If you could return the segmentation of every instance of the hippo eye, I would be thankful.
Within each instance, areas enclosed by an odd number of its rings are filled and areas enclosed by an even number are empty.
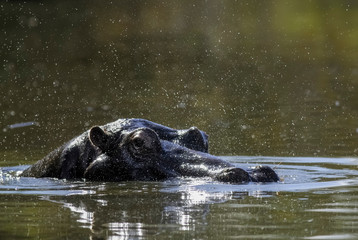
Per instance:
[[[160,152],[162,148],[161,147],[161,143],[158,136],[157,135],[153,130],[146,128],[139,128],[141,129],[134,130],[129,137],[128,141],[129,145],[129,149],[132,153],[137,154],[136,156],[138,159],[139,155],[144,156],[150,154],[152,155]]]
[[[134,147],[138,148],[142,148],[144,144],[144,140],[138,137],[133,139],[133,143]]]

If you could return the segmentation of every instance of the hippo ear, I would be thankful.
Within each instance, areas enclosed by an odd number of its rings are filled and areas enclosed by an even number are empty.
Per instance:
[[[89,134],[89,138],[93,145],[94,145],[100,148],[102,151],[106,151],[108,147],[109,137],[109,135],[103,130],[100,127],[96,126],[91,128]]]

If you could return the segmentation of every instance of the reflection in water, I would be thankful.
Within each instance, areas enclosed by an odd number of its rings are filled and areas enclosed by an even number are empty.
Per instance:
[[[195,125],[211,134],[211,153],[226,155],[319,156],[354,156],[358,154],[358,81],[357,52],[358,42],[358,4],[354,0],[337,1],[222,1],[130,1],[3,1],[0,5],[1,22],[0,71],[1,166],[30,164],[90,126],[109,122],[121,117],[142,117],[176,128]],[[283,180],[281,183],[263,184],[231,185],[187,179],[162,183],[141,183],[101,184],[44,179],[16,178],[16,171],[22,168],[0,168],[0,239],[28,238],[70,239],[117,239],[148,238],[168,239],[168,235],[175,239],[281,238],[324,239],[358,239],[357,196],[358,187],[357,158],[236,158],[232,161],[244,166],[246,162],[266,162],[276,167]]]
[[[133,239],[133,238],[137,239],[141,239],[145,236],[146,236],[143,224],[139,223],[110,223],[104,226],[106,226],[110,230],[113,232],[113,236],[111,236],[107,239],[114,240],[118,240]]]
[[[259,163],[271,165],[281,162],[276,168],[277,172],[284,180],[283,182],[262,184],[254,183],[239,185],[226,184],[204,179],[187,178],[175,179],[161,183],[140,182],[108,183],[71,182],[47,179],[17,178],[15,173],[25,167],[3,168],[1,172],[2,179],[1,184],[2,193],[39,194],[42,200],[58,204],[70,210],[75,221],[84,229],[88,229],[93,237],[105,237],[109,239],[142,239],[155,235],[176,234],[181,237],[186,234],[192,238],[201,234],[209,234],[219,239],[224,236],[234,236],[239,229],[242,237],[249,239],[253,236],[258,236],[276,240],[294,226],[287,226],[287,220],[294,218],[302,222],[304,227],[307,222],[316,227],[316,217],[321,217],[327,214],[329,221],[336,222],[337,229],[354,231],[358,225],[357,212],[357,199],[350,195],[358,189],[358,172],[355,167],[358,159],[350,158],[284,158],[262,157],[226,157],[227,160],[242,167],[252,166]],[[330,237],[338,237],[338,235],[326,235],[314,234],[308,239],[324,239]],[[290,198],[292,193],[302,196],[295,199]],[[318,202],[314,200],[317,196],[321,196]],[[223,223],[221,219],[226,219]],[[267,234],[268,229],[271,233]],[[296,213],[292,212],[294,208]]]
[[[186,186],[182,189],[178,192],[181,204],[174,202],[169,205],[164,207],[163,213],[163,217],[162,222],[168,224],[174,224],[179,225],[179,230],[187,231],[191,230],[195,230],[195,226],[198,224],[196,216],[200,216],[200,220],[204,223],[206,223],[206,217],[209,212],[209,204],[216,202],[223,202],[230,199],[232,197],[232,193],[210,193],[200,190],[198,190],[190,186],[190,182],[184,182],[180,183]]]
[[[357,214],[358,201],[354,194],[358,189],[358,171],[356,167],[358,159],[352,158],[288,158],[266,157],[224,157],[242,168],[260,163],[273,166],[280,162],[276,167],[277,172],[284,180],[283,182],[262,184],[255,183],[236,185],[214,182],[209,179],[181,178],[163,182],[132,182],[116,183],[74,182],[50,179],[17,178],[15,172],[20,172],[27,166],[1,168],[1,194],[39,195],[40,199],[69,210],[72,216],[69,225],[76,223],[83,229],[88,230],[91,238],[122,239],[145,239],[151,236],[163,237],[169,234],[180,239],[207,236],[217,239],[224,239],[228,237],[241,237],[249,239],[255,236],[270,239],[275,239],[290,235],[299,236],[310,239],[322,239],[340,237],[337,232],[351,232],[346,235],[350,240],[357,236],[358,219]],[[322,228],[323,233],[307,230]],[[323,228],[330,225],[330,229]]]
[[[319,235],[311,237],[306,237],[303,239],[314,240],[331,240],[329,239],[340,240],[357,239],[358,235],[358,234],[336,234],[332,235]]]
[[[85,203],[81,201],[80,201],[79,205],[76,205],[72,203],[58,201],[50,200],[52,199],[48,196],[46,196],[41,199],[54,202],[62,204],[65,207],[71,210],[71,212],[77,215],[79,219],[76,221],[80,222],[82,227],[86,227],[91,229],[93,228],[94,218],[94,212],[92,212],[88,211]]]
[[[8,167],[0,168],[0,194],[26,194],[55,195],[84,195],[94,193],[94,191],[90,189],[86,188],[84,182],[68,182],[64,180],[53,179],[47,178],[33,178],[19,177],[21,172],[29,166],[16,166],[14,167]]]

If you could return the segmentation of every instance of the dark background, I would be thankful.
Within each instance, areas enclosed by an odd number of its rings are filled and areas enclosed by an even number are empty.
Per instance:
[[[1,1],[0,6],[0,149],[1,156],[0,165],[19,164],[31,164],[53,149],[94,125],[101,125],[119,118],[138,117],[148,119],[175,128],[187,128],[194,125],[210,134],[210,152],[219,155],[325,156],[358,156],[358,2],[352,1],[185,1],[32,1],[24,3],[20,1]],[[34,126],[10,129],[8,125],[23,122],[37,122]]]

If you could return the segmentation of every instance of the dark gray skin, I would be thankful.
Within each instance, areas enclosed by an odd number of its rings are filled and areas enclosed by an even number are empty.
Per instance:
[[[242,183],[251,181],[260,182],[272,182],[279,181],[277,174],[269,167],[258,167],[248,172],[233,165],[219,158],[207,153],[208,147],[207,135],[196,128],[191,128],[187,130],[176,130],[141,119],[121,119],[115,122],[99,127],[94,127],[53,152],[23,172],[22,176],[33,177],[50,177],[70,179],[84,179],[92,181],[159,181],[177,177],[210,177],[215,180],[233,183]]]
[[[108,135],[108,149],[101,149],[90,142],[89,135],[89,130],[71,140],[53,151],[23,172],[21,176],[34,177],[50,177],[66,179],[82,179],[84,172],[91,162],[95,160],[101,153],[115,147],[117,143],[121,141],[128,133],[138,128],[149,128],[156,132],[160,138],[191,149],[204,152],[208,152],[208,137],[206,133],[194,127],[184,130],[177,130],[143,119],[118,119],[117,121],[101,126],[101,127]]]

